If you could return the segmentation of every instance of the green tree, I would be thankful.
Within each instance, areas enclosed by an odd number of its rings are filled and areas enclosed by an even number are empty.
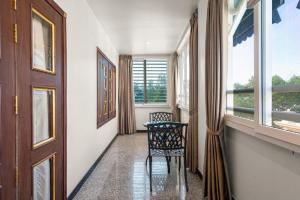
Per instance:
[[[272,83],[273,87],[276,86],[282,86],[286,85],[286,84],[285,80],[280,77],[281,76],[275,75],[272,77]]]
[[[272,107],[273,111],[293,111],[299,113],[300,113],[300,91],[298,92],[291,92],[285,93],[273,92],[272,95]],[[234,94],[234,106],[237,107],[250,108],[254,108],[254,98],[253,93],[247,93],[242,94]],[[278,75],[274,75],[272,78],[272,88],[285,86],[287,87],[291,85],[300,85],[300,76],[293,75],[288,81],[286,81],[281,77]],[[252,76],[246,84],[235,83],[234,86],[235,89],[246,89],[253,88],[254,86],[254,79]]]
[[[300,76],[293,75],[290,79],[288,83],[291,84],[296,85],[300,85]]]

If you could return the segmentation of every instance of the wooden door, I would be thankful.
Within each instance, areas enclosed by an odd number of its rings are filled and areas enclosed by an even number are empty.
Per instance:
[[[14,10],[11,1],[4,0],[0,0],[0,200],[16,199],[16,172],[15,168],[16,154],[16,116],[14,108],[15,86],[15,66],[14,62],[15,58],[15,54],[14,50],[15,46],[13,30],[14,30]]]
[[[18,42],[16,51],[17,81],[17,94],[19,98],[19,114],[17,119],[18,155],[19,182],[18,191],[19,199],[47,200],[62,199],[66,198],[65,189],[66,173],[65,169],[66,163],[66,138],[65,131],[66,121],[66,83],[65,49],[65,13],[51,0],[18,0],[17,7]]]

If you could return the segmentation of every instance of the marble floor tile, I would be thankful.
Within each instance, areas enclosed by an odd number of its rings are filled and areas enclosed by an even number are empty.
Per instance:
[[[139,133],[131,135],[118,136],[114,142],[78,193],[75,198],[77,200],[146,200],[173,200],[182,199],[197,200],[202,198],[202,183],[198,176],[189,172],[188,173],[189,192],[186,192],[184,182],[183,169],[179,174],[178,169],[178,165],[172,158],[171,167],[171,173],[167,174],[167,166],[164,158],[153,158],[153,190],[150,194],[149,175],[149,171],[145,164],[148,149],[147,144],[147,134],[143,133]]]

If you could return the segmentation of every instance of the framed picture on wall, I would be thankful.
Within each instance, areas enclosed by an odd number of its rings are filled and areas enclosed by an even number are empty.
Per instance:
[[[116,116],[116,68],[114,64],[109,60],[99,48],[97,48],[97,128],[101,127],[103,125],[112,119]]]

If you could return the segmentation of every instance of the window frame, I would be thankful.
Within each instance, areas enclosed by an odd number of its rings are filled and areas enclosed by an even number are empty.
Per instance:
[[[181,88],[184,86],[184,81],[190,82],[189,72],[188,68],[190,67],[189,64],[189,62],[187,62],[185,68],[183,69],[181,61],[182,61],[182,55],[184,51],[186,52],[190,60],[189,49],[189,43],[190,31],[190,27],[188,27],[177,49],[178,59],[178,68],[179,72],[178,79],[179,84],[178,85],[178,92],[176,102],[177,100],[180,109],[183,110],[188,111],[189,109],[189,92],[187,95],[187,91],[185,92],[184,93],[184,89]],[[181,71],[184,71],[183,75],[182,75]],[[184,99],[184,101],[181,100]]]
[[[256,49],[257,51],[255,38],[257,38],[257,34],[256,36],[257,31],[255,25],[254,26],[254,59],[253,73],[254,79],[254,87],[252,88],[240,89],[230,89],[228,90],[226,86],[226,111],[226,115],[230,115],[235,116],[233,113],[235,111],[242,113],[249,114],[253,114],[253,120],[237,116],[236,117],[243,119],[247,121],[254,121],[255,119],[256,108],[255,105],[255,81],[256,73],[255,75],[256,55]],[[244,15],[247,10],[247,0],[242,0],[235,10],[234,8],[233,10],[233,5],[229,5],[229,13],[225,15],[233,14],[235,15],[235,19],[233,22],[232,18],[228,19],[229,31],[227,36],[226,49],[228,53],[227,58],[228,56],[227,64],[228,68],[231,65],[232,49],[231,47],[233,43],[233,37],[235,33],[238,28],[241,21]],[[227,94],[232,94],[234,99],[234,94],[253,94],[254,97],[253,108],[254,109],[242,107],[234,107],[234,105],[231,107],[228,106],[228,99]],[[226,85],[227,85],[228,75],[228,69],[227,67],[226,81]],[[254,16],[255,14],[255,8],[254,10]],[[255,21],[255,15],[254,17],[254,23]],[[230,112],[231,114],[227,114]]]
[[[170,108],[170,82],[169,84],[170,78],[170,56],[172,55],[136,55],[132,57],[133,62],[135,60],[141,60],[146,61],[144,60],[159,59],[165,59],[167,62],[167,81],[166,85],[167,93],[166,98],[167,96],[166,103],[161,102],[159,103],[146,103],[145,101],[142,103],[138,103],[134,102],[136,108]],[[132,79],[132,84],[134,84],[133,80],[133,76]]]
[[[270,61],[268,54],[270,54],[267,45],[271,39],[266,36],[271,27],[267,27],[265,18],[272,12],[271,6],[266,7],[267,1],[260,0],[254,7],[254,38],[255,36],[254,45],[254,115],[254,120],[250,120],[225,113],[225,125],[232,128],[265,141],[291,150],[291,151],[300,153],[300,132],[293,132],[288,130],[280,129],[265,125],[263,122],[264,113],[263,106],[263,80],[263,66],[266,66]],[[228,70],[230,64],[229,57],[230,54],[228,46],[229,45],[228,41],[230,36],[234,32],[239,20],[235,20],[233,24],[227,23],[230,21],[226,18],[234,11],[225,8],[224,10],[225,22],[223,25],[226,34],[224,36],[224,49],[228,54],[225,59],[225,65]],[[247,0],[244,0],[235,12],[241,15],[240,13],[244,13],[247,5]],[[225,98],[225,108],[227,105],[227,98]],[[226,73],[225,78],[227,83],[227,75]],[[266,9],[263,13],[261,9]]]

